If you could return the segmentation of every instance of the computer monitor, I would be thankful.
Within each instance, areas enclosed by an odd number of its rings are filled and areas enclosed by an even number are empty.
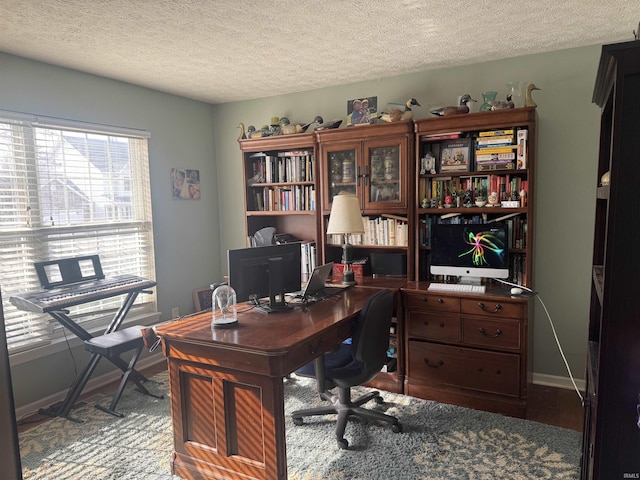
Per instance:
[[[301,250],[300,243],[288,243],[278,245],[228,250],[228,283],[236,292],[236,298],[239,303],[249,300],[254,301],[258,310],[267,313],[291,309],[285,300],[285,293],[300,291],[302,286],[301,277]],[[269,304],[259,304],[259,299],[265,297],[269,298]]]
[[[483,224],[433,224],[431,231],[430,273],[434,275],[440,275],[459,276],[461,283],[481,283],[483,278],[509,278],[508,237],[508,224],[496,222]]]

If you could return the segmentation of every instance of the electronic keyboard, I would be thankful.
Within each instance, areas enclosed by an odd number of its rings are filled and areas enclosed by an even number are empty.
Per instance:
[[[57,288],[34,291],[15,295],[10,297],[10,302],[19,309],[37,313],[44,313],[52,311],[61,310],[77,305],[150,288],[155,286],[157,282],[132,275],[120,275],[111,277],[80,282]]]

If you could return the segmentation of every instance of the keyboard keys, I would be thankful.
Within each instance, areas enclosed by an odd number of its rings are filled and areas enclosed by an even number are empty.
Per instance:
[[[457,284],[437,283],[430,283],[428,289],[429,291],[440,292],[468,293],[485,293],[486,289],[485,285],[465,284],[461,283]]]

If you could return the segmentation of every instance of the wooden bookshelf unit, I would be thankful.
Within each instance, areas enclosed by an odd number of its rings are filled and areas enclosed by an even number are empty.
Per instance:
[[[635,211],[638,205],[636,188],[640,179],[640,145],[636,136],[640,128],[640,42],[635,41],[603,46],[592,101],[601,107],[601,128],[596,190],[593,268],[588,336],[585,409],[581,473],[581,480],[604,480],[640,477],[640,305],[635,299],[640,278],[640,251],[636,244],[640,229],[640,221]],[[609,173],[610,183],[602,182],[604,173]]]

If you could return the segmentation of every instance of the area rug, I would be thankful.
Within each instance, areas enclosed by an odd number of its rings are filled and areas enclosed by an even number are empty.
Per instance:
[[[370,402],[370,407],[397,416],[403,425],[403,433],[393,433],[388,426],[362,421],[349,421],[345,437],[349,443],[349,450],[339,450],[334,435],[335,417],[308,417],[302,426],[294,426],[288,413],[296,409],[320,404],[311,379],[293,377],[285,380],[287,457],[289,480],[373,480],[410,479],[433,480],[559,480],[579,478],[580,434],[575,431],[524,420],[414,398],[398,394],[384,393],[385,404],[380,405]],[[76,423],[57,417],[20,434],[20,446],[25,480],[178,480],[170,472],[169,462],[172,450],[172,435],[168,395],[159,400],[127,388],[117,408],[127,416],[115,418],[93,407],[94,402],[73,410],[72,415],[85,423]],[[169,393],[166,372],[153,377],[149,388],[156,392]],[[98,400],[106,407],[110,402],[110,396]]]

